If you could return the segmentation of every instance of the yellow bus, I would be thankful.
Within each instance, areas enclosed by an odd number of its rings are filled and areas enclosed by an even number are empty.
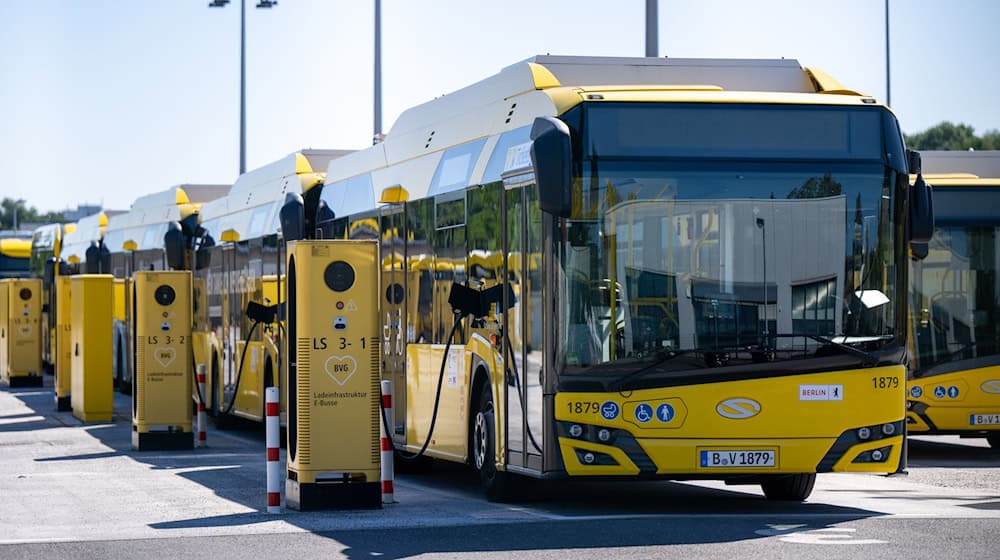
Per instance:
[[[280,271],[283,261],[279,233],[279,210],[288,193],[302,194],[323,181],[323,170],[329,160],[344,152],[333,150],[302,150],[275,162],[241,175],[225,196],[205,203],[200,209],[196,233],[191,237],[184,263],[168,263],[174,269],[189,265],[193,275],[194,309],[193,351],[195,363],[205,364],[207,369],[206,408],[222,425],[229,415],[256,422],[264,422],[264,388],[280,386],[278,361],[281,327],[277,321],[257,324],[246,310],[251,302],[265,306],[278,305],[280,289]]]
[[[393,381],[394,417],[387,420],[396,450],[414,453],[427,444],[425,456],[472,465],[491,500],[508,498],[519,476],[718,479],[734,484],[760,484],[768,499],[805,500],[819,472],[894,472],[904,467],[907,204],[914,206],[918,233],[929,221],[926,185],[909,186],[908,173],[919,161],[904,148],[897,121],[886,106],[792,60],[747,61],[539,56],[505,68],[493,77],[403,112],[382,143],[331,161],[321,195],[333,219],[304,218],[329,239],[380,228],[382,261],[393,266],[383,274],[383,378]],[[441,270],[464,271],[446,290],[429,289],[416,270]],[[443,310],[459,328],[429,329],[428,310]]]
[[[1000,212],[1000,151],[982,152],[923,152],[925,176],[934,189],[936,230],[926,249],[927,257],[911,264],[912,353],[909,374],[907,408],[908,434],[955,434],[965,437],[986,437],[992,448],[1000,448],[1000,275]]]
[[[168,270],[164,238],[172,224],[177,223],[181,233],[189,239],[193,237],[197,224],[197,213],[202,204],[225,195],[229,189],[229,185],[183,184],[136,198],[129,210],[108,218],[103,242],[108,254],[108,266],[106,272],[115,275],[114,299],[113,369],[116,385],[121,392],[131,395],[132,365],[132,338],[129,281],[135,271]]]
[[[53,345],[56,334],[56,296],[54,288],[58,276],[66,271],[67,264],[61,257],[62,237],[76,229],[76,223],[69,224],[50,224],[38,227],[33,233],[31,242],[30,271],[36,277],[42,279],[43,284],[42,329],[42,355],[43,369],[50,373],[54,372],[55,359],[53,353]]]
[[[32,243],[30,239],[15,237],[0,238],[0,278],[25,278],[31,276],[30,265],[30,260]]]

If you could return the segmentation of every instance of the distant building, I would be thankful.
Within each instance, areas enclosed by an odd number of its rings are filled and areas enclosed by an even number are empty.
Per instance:
[[[76,209],[63,211],[63,215],[66,222],[76,222],[83,218],[100,212],[103,208],[99,205],[79,205]]]

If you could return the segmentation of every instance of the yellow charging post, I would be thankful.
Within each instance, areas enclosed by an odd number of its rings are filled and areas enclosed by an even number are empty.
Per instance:
[[[113,275],[108,274],[86,274],[72,276],[70,280],[71,290],[71,403],[74,416],[84,421],[111,421],[113,413],[112,334]]]
[[[42,288],[41,279],[7,279],[0,282],[0,297],[3,301],[0,305],[0,347],[0,380],[10,386],[42,386],[41,334],[41,310]]]
[[[71,411],[71,401],[70,394],[72,385],[71,372],[72,353],[71,336],[71,320],[72,316],[70,276],[57,276],[55,285],[56,295],[56,322],[54,351],[55,373],[55,395],[56,407],[58,411]]]
[[[287,460],[286,503],[289,508],[301,510],[368,507],[381,508],[379,427],[380,409],[380,362],[378,316],[379,286],[378,249],[376,241],[293,241],[288,244],[286,278],[288,319],[287,356]]]
[[[136,367],[132,399],[132,447],[137,450],[168,449],[192,449],[194,444],[191,408],[192,380],[191,361],[192,300],[191,295],[191,275],[189,271],[161,271],[157,272],[134,272],[134,291],[136,347],[135,363]]]

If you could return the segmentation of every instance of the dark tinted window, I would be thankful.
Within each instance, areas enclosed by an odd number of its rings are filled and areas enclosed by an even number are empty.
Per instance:
[[[876,108],[818,107],[754,105],[602,103],[590,105],[585,118],[586,137],[584,143],[590,157],[676,157],[810,159],[845,159],[882,160],[881,111]]]

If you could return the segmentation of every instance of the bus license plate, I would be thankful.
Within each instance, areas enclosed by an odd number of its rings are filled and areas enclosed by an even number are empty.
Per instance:
[[[972,414],[970,417],[970,425],[1000,425],[1000,414]]]
[[[774,467],[776,454],[775,450],[700,450],[700,465],[704,468],[753,467]]]

